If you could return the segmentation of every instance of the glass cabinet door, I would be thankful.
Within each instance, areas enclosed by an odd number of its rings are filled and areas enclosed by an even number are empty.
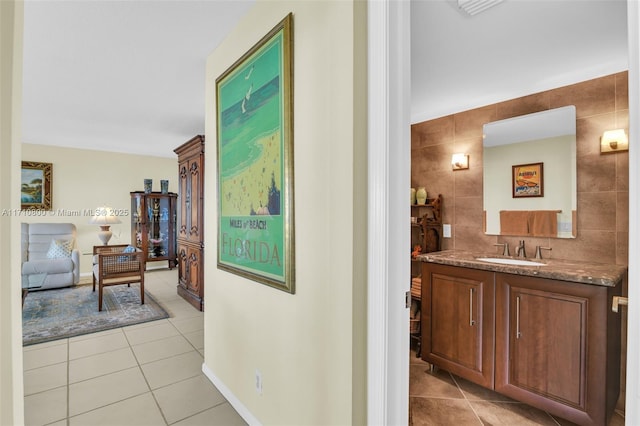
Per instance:
[[[147,204],[148,225],[147,229],[148,237],[148,259],[164,257],[169,256],[170,232],[170,199],[166,197],[147,196]]]
[[[145,218],[144,213],[144,197],[140,196],[136,194],[131,196],[131,203],[132,221],[131,225],[132,235],[132,243],[138,248],[145,252],[143,235]]]
[[[173,193],[163,194],[158,192],[146,193],[136,191],[131,193],[131,242],[145,254],[145,261],[153,261],[168,260],[170,269],[177,267],[175,226],[176,224],[176,202],[177,194]]]

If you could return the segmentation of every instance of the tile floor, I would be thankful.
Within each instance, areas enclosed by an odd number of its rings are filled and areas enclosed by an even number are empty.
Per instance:
[[[145,288],[172,316],[167,319],[66,339],[25,347],[24,351],[25,425],[75,426],[100,425],[119,426],[140,425],[246,425],[243,420],[202,372],[204,345],[203,313],[196,310],[176,294],[177,270],[160,269],[146,272]]]
[[[432,373],[429,364],[415,357],[415,352],[411,350],[410,371],[410,388],[409,392],[410,408],[410,425],[414,426],[431,425],[456,425],[460,426],[483,425],[516,425],[521,426],[534,425],[569,426],[574,424],[563,419],[557,418],[545,412],[518,402],[453,375],[441,369],[437,369]],[[624,417],[616,411],[609,422],[609,426],[624,426]]]
[[[213,425],[245,425],[244,421],[204,375],[201,370],[204,349],[203,314],[176,295],[177,270],[155,270],[146,273],[146,289],[172,315],[168,319],[25,347],[24,354],[25,425],[79,426],[96,425],[122,426],[135,425]],[[412,354],[410,364],[410,422],[411,426],[428,425],[535,425],[570,426],[568,422],[480,387],[441,370],[430,372],[429,365]],[[616,412],[608,426],[624,426],[624,418]]]

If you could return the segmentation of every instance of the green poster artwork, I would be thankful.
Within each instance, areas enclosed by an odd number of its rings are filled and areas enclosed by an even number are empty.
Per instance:
[[[289,15],[234,65],[216,80],[218,183],[218,267],[268,285],[294,293],[293,263],[292,136],[291,89],[292,85],[291,60],[291,15]]]

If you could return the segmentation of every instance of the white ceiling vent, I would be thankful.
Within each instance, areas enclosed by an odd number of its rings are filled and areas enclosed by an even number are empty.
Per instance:
[[[457,0],[458,9],[466,13],[471,16],[475,15],[488,9],[502,2],[504,0]]]

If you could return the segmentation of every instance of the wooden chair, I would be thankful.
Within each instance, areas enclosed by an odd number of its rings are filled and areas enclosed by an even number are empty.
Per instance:
[[[103,288],[107,286],[126,284],[130,287],[131,283],[140,283],[140,294],[141,304],[144,304],[144,280],[145,262],[142,250],[136,248],[134,252],[123,252],[128,245],[110,245],[106,246],[93,246],[93,292],[96,288],[96,282],[98,285],[98,309],[102,312]]]

